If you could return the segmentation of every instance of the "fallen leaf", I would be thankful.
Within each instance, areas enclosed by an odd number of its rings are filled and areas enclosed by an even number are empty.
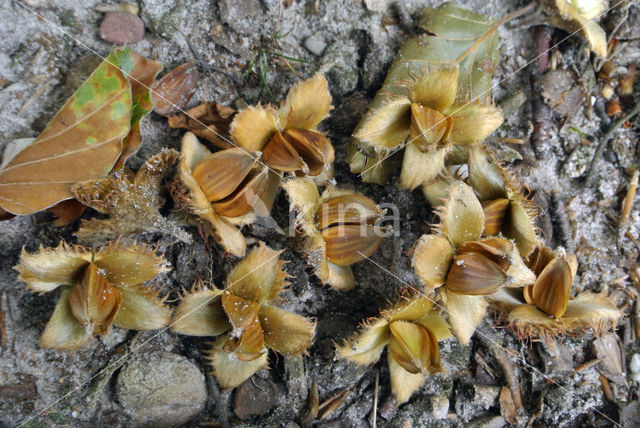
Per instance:
[[[112,52],[88,78],[57,113],[44,130],[34,141],[12,156],[0,172],[0,208],[17,215],[31,214],[50,207],[61,201],[73,198],[71,187],[78,182],[105,177],[115,166],[121,166],[126,158],[136,151],[140,143],[139,122],[152,108],[148,87],[161,67],[159,63],[147,60],[125,48]]]
[[[65,226],[71,224],[81,216],[85,209],[85,206],[76,200],[72,199],[63,201],[48,209],[48,211],[52,213],[55,218],[53,225],[57,227]]]
[[[155,78],[162,68],[162,64],[158,62],[149,60],[132,52],[130,57],[133,61],[133,66],[127,77],[131,86],[131,94],[133,104],[131,112],[131,129],[123,142],[123,147],[122,152],[112,170],[114,170],[122,168],[127,158],[136,153],[141,143],[140,126],[140,121],[153,110],[153,102],[151,98],[150,91],[155,82]]]
[[[181,128],[190,130],[199,137],[205,139],[217,147],[224,149],[235,147],[231,142],[229,134],[229,127],[236,113],[234,109],[226,107],[214,102],[204,103],[185,112],[168,117],[168,123],[171,128]]]
[[[156,232],[170,235],[185,243],[191,243],[191,236],[176,224],[162,216],[159,211],[162,204],[160,193],[160,185],[162,180],[174,164],[179,156],[177,151],[164,149],[162,152],[147,160],[135,175],[122,171],[115,172],[105,179],[95,180],[79,183],[73,187],[72,191],[78,201],[98,211],[109,215],[109,219],[97,219],[83,220],[79,229],[75,234],[81,242],[91,244],[108,240],[123,235],[127,235],[140,232]]]

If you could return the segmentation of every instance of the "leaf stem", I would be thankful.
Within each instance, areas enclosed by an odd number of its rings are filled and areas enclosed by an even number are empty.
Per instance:
[[[526,6],[504,17],[499,21],[492,27],[483,35],[470,47],[455,60],[456,63],[460,62],[465,57],[471,52],[475,50],[486,38],[497,30],[501,25],[526,13],[535,8],[537,4],[534,0],[533,2]]]

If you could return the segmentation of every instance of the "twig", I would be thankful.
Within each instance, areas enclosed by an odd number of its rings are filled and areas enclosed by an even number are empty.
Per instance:
[[[216,72],[221,74],[233,81],[236,84],[242,84],[242,80],[233,74],[226,71],[214,65],[204,62],[201,58],[192,42],[184,35],[178,27],[174,25],[174,27],[179,34],[181,35],[187,44],[193,56],[199,67],[203,70]]]
[[[640,173],[640,169],[635,168],[629,183],[628,189],[622,203],[622,207],[618,229],[617,245],[620,250],[623,236],[627,230],[627,225],[631,212],[638,185],[638,181]]]
[[[478,331],[482,333],[481,337],[481,341],[486,348],[492,353],[503,371],[507,385],[510,389],[514,404],[519,411],[524,408],[518,380],[514,372],[513,366],[505,350],[494,340],[489,340],[493,334],[488,330],[486,322],[478,328]]]
[[[532,111],[533,133],[531,139],[532,147],[537,159],[541,159],[542,153],[541,148],[549,138],[550,134],[552,113],[551,109],[544,101],[540,92],[539,83],[539,79],[549,70],[550,64],[550,55],[552,30],[548,27],[539,25],[535,27],[535,41],[534,56],[536,59],[534,72],[531,74],[530,81],[532,93]]]
[[[536,411],[536,412],[532,414],[526,426],[528,428],[532,427],[535,420],[542,416],[544,407],[544,399],[548,391],[548,387],[541,391],[541,393]]]
[[[376,428],[377,426],[377,407],[378,403],[379,385],[379,368],[376,372],[374,391],[373,406],[373,408],[371,414],[371,424],[372,428]]]
[[[593,171],[597,162],[601,156],[610,139],[613,135],[617,128],[627,121],[631,120],[634,116],[640,112],[640,101],[638,101],[632,110],[631,110],[624,116],[616,120],[608,129],[604,135],[599,141],[595,152],[586,174],[585,176],[585,180],[588,184],[590,183]]]
[[[319,410],[323,410],[319,417],[321,419],[325,419],[329,417],[333,412],[343,404],[346,398],[350,392],[350,388],[346,388],[329,398],[319,405]]]
[[[598,359],[591,360],[582,364],[578,366],[572,371],[571,375],[573,375],[581,371],[585,370],[594,366],[601,362],[604,358],[596,358]]]
[[[625,231],[625,235],[636,247],[636,248],[640,250],[640,241],[637,240],[631,233],[628,229]],[[608,211],[603,209],[603,213],[617,226],[619,221],[620,220],[614,216],[616,215],[614,215]]]
[[[396,14],[401,28],[410,36],[414,36],[416,33],[413,20],[406,7],[403,1],[397,1],[392,4],[392,7]]]
[[[601,387],[604,395],[607,400],[614,403],[614,399],[610,384],[608,380],[605,376],[601,375],[600,374],[599,379],[601,383]]]

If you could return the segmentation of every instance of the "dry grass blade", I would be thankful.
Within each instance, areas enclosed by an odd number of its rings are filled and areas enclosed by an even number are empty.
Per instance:
[[[319,406],[319,410],[323,410],[322,411],[319,416],[319,419],[326,419],[337,409],[341,406],[347,397],[351,390],[350,388],[346,388],[335,394],[325,401]]]

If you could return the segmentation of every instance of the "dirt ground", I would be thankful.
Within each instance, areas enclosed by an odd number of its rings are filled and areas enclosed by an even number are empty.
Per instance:
[[[389,0],[296,0],[283,2],[276,0],[141,0],[137,2],[146,30],[144,39],[131,47],[138,53],[161,61],[167,70],[193,58],[191,42],[203,65],[199,87],[189,106],[211,99],[233,107],[240,99],[250,104],[270,101],[258,74],[244,72],[260,49],[274,50],[306,62],[290,61],[296,73],[272,55],[265,77],[277,101],[295,81],[321,71],[328,78],[335,108],[322,126],[336,148],[335,177],[338,185],[353,188],[380,203],[394,203],[400,211],[399,234],[387,240],[371,259],[392,273],[388,274],[366,260],[354,266],[357,288],[344,293],[321,286],[286,237],[259,225],[244,229],[245,235],[284,251],[293,282],[283,301],[284,308],[319,320],[314,343],[303,358],[271,356],[270,366],[231,392],[219,389],[200,355],[208,340],[161,331],[137,333],[116,328],[87,348],[72,353],[41,349],[38,341],[60,292],[35,295],[17,281],[14,269],[23,247],[30,250],[72,241],[78,223],[56,229],[45,213],[0,222],[0,424],[8,426],[96,426],[261,426],[294,428],[300,426],[313,380],[317,381],[320,402],[347,389],[345,402],[314,426],[370,427],[376,380],[379,373],[377,426],[507,426],[499,395],[507,381],[500,360],[506,360],[521,390],[524,406],[515,423],[536,426],[638,426],[640,419],[638,396],[640,361],[637,269],[640,205],[633,205],[628,234],[617,247],[617,220],[632,168],[638,164],[638,118],[615,131],[588,181],[584,172],[611,122],[596,74],[601,62],[589,55],[586,40],[558,30],[545,31],[553,47],[549,54],[551,69],[541,89],[548,97],[548,118],[536,117],[531,81],[536,76],[536,41],[545,36],[534,13],[499,28],[501,61],[494,77],[494,99],[505,110],[506,120],[487,142],[524,182],[541,209],[537,221],[548,245],[575,252],[580,263],[574,289],[610,292],[626,316],[614,333],[597,338],[590,334],[545,343],[521,341],[489,316],[480,329],[501,347],[474,338],[467,347],[450,338],[440,345],[446,373],[431,376],[407,403],[397,407],[391,398],[387,364],[361,368],[335,358],[335,344],[354,333],[360,321],[374,315],[405,288],[419,285],[406,253],[435,218],[420,191],[409,193],[394,186],[395,175],[386,186],[362,183],[344,161],[349,136],[382,83],[385,73],[408,31]],[[101,38],[98,29],[104,15],[93,7],[115,2],[87,0],[7,0],[0,3],[0,150],[16,138],[35,137],[113,46]],[[143,241],[157,242],[174,269],[155,280],[174,299],[198,277],[219,284],[236,261],[214,244],[205,245],[195,228],[188,228],[195,241],[190,246],[159,235],[140,236]],[[640,4],[624,1],[604,15],[600,25],[619,42],[613,58],[618,76],[627,75],[630,65],[640,63]],[[143,146],[127,165],[133,169],[164,147],[178,149],[182,131],[169,128],[165,118],[152,113],[142,123]],[[528,4],[522,0],[459,0],[461,6],[497,19]],[[283,227],[289,219],[289,205],[281,190],[271,215]],[[405,10],[414,17],[423,7],[438,6],[441,1],[403,1]],[[536,140],[534,122],[542,120],[548,135]],[[634,106],[634,99],[621,101],[623,112]]]

